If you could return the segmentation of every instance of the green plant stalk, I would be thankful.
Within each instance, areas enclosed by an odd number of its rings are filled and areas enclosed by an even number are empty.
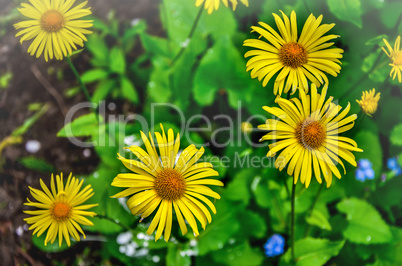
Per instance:
[[[318,190],[313,202],[310,208],[307,213],[306,217],[309,217],[312,213],[318,200],[323,187],[324,187],[324,182],[322,182],[319,189]],[[304,233],[304,237],[307,237],[310,228],[310,224],[307,224],[307,226]]]
[[[195,20],[193,24],[189,34],[186,40],[185,41],[189,40],[190,41],[195,32],[195,30],[197,26],[203,12],[203,8],[201,6],[199,10],[199,11]],[[172,61],[172,65],[174,65],[178,60],[184,52],[188,45],[186,46],[182,46],[178,53],[174,58]]]
[[[98,213],[95,217],[99,218],[100,219],[104,219],[109,221],[115,224],[128,231],[132,231],[133,229],[118,222],[117,222],[113,219],[104,215],[100,215]]]
[[[295,263],[295,205],[296,185],[294,181],[295,181],[293,176],[292,192],[291,201],[291,225],[290,229],[291,241],[291,254],[292,262]]]
[[[82,80],[77,70],[70,59],[69,55],[68,57],[67,55],[66,59],[72,71],[73,71],[74,75],[78,81],[81,89],[84,93],[87,99],[91,104],[92,102],[92,100],[90,96],[86,87],[82,81]]]

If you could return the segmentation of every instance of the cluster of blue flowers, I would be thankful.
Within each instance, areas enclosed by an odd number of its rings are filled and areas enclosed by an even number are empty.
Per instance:
[[[368,179],[369,180],[370,180],[374,179],[375,175],[375,173],[373,169],[372,168],[372,163],[367,159],[360,159],[358,162],[358,166],[355,172],[355,176],[356,180],[363,182]]]
[[[396,157],[392,157],[387,160],[387,167],[397,175],[398,175],[402,174],[402,170],[400,165],[398,163],[398,158]]]
[[[265,253],[267,257],[272,257],[280,255],[284,252],[285,242],[285,241],[284,237],[278,234],[275,234],[271,236],[264,245]]]

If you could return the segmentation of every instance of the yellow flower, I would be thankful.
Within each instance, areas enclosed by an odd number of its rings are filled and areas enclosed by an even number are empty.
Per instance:
[[[50,191],[41,178],[40,183],[43,191],[29,187],[32,195],[38,202],[32,202],[28,199],[28,203],[23,203],[26,205],[36,207],[42,210],[26,211],[23,212],[33,216],[24,219],[27,223],[32,225],[29,230],[35,229],[33,234],[37,234],[38,237],[44,233],[48,229],[44,244],[47,245],[47,242],[53,243],[58,236],[59,239],[59,246],[61,246],[63,238],[70,247],[70,235],[77,241],[81,240],[78,231],[82,234],[85,240],[85,235],[79,224],[88,225],[93,225],[93,223],[83,216],[89,216],[93,217],[97,213],[85,211],[99,204],[80,205],[94,195],[93,190],[89,184],[84,189],[80,191],[83,181],[81,182],[70,174],[64,187],[63,174],[59,175],[56,176],[57,191],[54,180],[53,174],[51,180],[51,189]]]
[[[358,100],[355,101],[360,105],[361,109],[362,107],[363,112],[370,116],[376,112],[378,106],[378,102],[380,99],[380,93],[375,94],[375,90],[374,88],[370,91],[364,91],[362,97],[360,101]]]
[[[278,140],[269,145],[268,157],[274,157],[278,151],[283,150],[276,159],[275,166],[281,171],[288,163],[287,173],[294,177],[295,185],[300,175],[300,181],[308,188],[313,174],[319,183],[322,183],[321,175],[326,181],[328,187],[331,185],[333,173],[340,180],[341,176],[336,164],[342,165],[345,175],[346,171],[343,163],[340,158],[342,158],[354,166],[356,166],[355,156],[349,151],[363,151],[357,147],[356,142],[349,138],[338,135],[352,128],[357,115],[353,115],[346,117],[350,109],[350,104],[341,112],[342,107],[336,104],[332,103],[332,96],[326,101],[327,86],[324,87],[321,95],[317,93],[316,85],[312,84],[311,89],[311,96],[306,94],[303,90],[299,90],[299,98],[292,98],[289,100],[277,96],[276,101],[281,108],[264,106],[263,109],[269,113],[279,118],[277,119],[268,119],[265,124],[259,126],[260,129],[272,131],[262,137],[260,141],[267,140]]]
[[[211,14],[214,10],[218,10],[221,1],[227,8],[228,6],[228,0],[200,0],[196,0],[196,5],[197,7],[205,3],[204,6],[207,11],[208,9],[208,14]],[[238,4],[238,1],[236,0],[229,0],[231,2],[233,9],[233,11],[235,11]],[[249,3],[248,4],[248,0],[240,0],[244,5],[248,7]]]
[[[392,48],[387,41],[387,40],[383,39],[384,42],[388,49],[389,53],[386,51],[384,47],[382,47],[383,50],[391,60],[391,64],[388,65],[392,66],[392,68],[390,74],[391,77],[393,73],[393,81],[395,78],[397,74],[399,83],[402,83],[402,51],[400,47],[400,36],[398,36],[394,44],[394,49],[392,49]]]
[[[247,63],[247,71],[251,71],[251,78],[258,78],[259,81],[263,80],[264,88],[271,78],[279,71],[274,84],[274,95],[278,94],[287,93],[291,88],[293,94],[298,87],[308,91],[308,79],[318,87],[324,83],[328,84],[328,79],[325,72],[335,76],[340,72],[341,67],[338,58],[342,58],[343,50],[338,48],[328,48],[332,46],[334,42],[326,42],[340,36],[334,35],[322,36],[327,32],[336,24],[326,24],[320,25],[322,18],[321,14],[317,19],[311,14],[304,25],[300,36],[298,36],[296,14],[293,10],[289,19],[281,10],[283,21],[277,14],[273,14],[280,34],[279,34],[270,26],[263,22],[258,23],[263,27],[252,26],[252,32],[256,32],[267,40],[251,39],[245,40],[243,45],[255,48],[257,49],[246,52],[245,57],[251,57]]]
[[[24,16],[31,19],[14,24],[16,30],[24,28],[15,35],[17,37],[22,35],[20,42],[28,40],[34,39],[28,49],[28,53],[32,56],[36,53],[36,57],[39,58],[43,52],[45,60],[56,58],[60,60],[67,56],[72,54],[72,49],[76,50],[78,45],[82,47],[84,44],[82,42],[87,40],[84,34],[88,34],[93,33],[85,28],[92,27],[92,20],[79,20],[83,17],[91,14],[90,8],[82,8],[88,3],[86,1],[72,8],[75,0],[29,0],[32,5],[25,3],[21,4],[22,8],[18,9]]]
[[[140,132],[147,151],[137,146],[132,146],[128,148],[140,161],[126,159],[118,155],[123,164],[134,173],[119,174],[113,179],[112,186],[128,188],[112,197],[126,197],[132,195],[127,202],[128,207],[135,216],[141,214],[141,221],[158,209],[147,231],[149,235],[158,227],[155,238],[156,242],[164,232],[164,239],[168,241],[171,233],[173,208],[177,217],[180,228],[183,235],[187,234],[187,229],[183,216],[187,221],[196,236],[200,235],[194,215],[201,224],[204,229],[211,220],[211,215],[204,203],[216,214],[216,210],[213,204],[205,195],[219,200],[221,196],[205,185],[224,186],[221,181],[213,179],[204,179],[207,177],[218,176],[218,172],[212,169],[212,164],[208,162],[196,163],[204,153],[204,148],[197,149],[194,145],[190,145],[179,154],[180,142],[180,137],[178,133],[175,141],[173,130],[169,128],[167,136],[161,124],[162,134],[155,132],[157,143],[159,147],[159,156],[152,136],[149,132],[149,140],[143,132]]]

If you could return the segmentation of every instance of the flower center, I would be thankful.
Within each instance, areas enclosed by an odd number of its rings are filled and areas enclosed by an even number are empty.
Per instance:
[[[394,51],[394,53],[392,57],[393,57],[393,64],[398,65],[402,65],[402,53],[401,51],[399,52]]]
[[[47,10],[42,16],[40,22],[41,26],[44,31],[51,32],[56,32],[60,30],[64,27],[65,22],[64,17],[59,11],[55,10]]]
[[[293,42],[292,42],[284,44],[280,49],[279,52],[279,56],[280,60],[283,64],[284,65],[293,68],[297,68],[308,62],[307,57],[307,52],[305,48],[301,45],[297,43]]]
[[[326,131],[322,125],[317,121],[313,121],[306,119],[304,122],[299,125],[296,129],[296,137],[298,140],[300,144],[309,149],[317,149],[322,146],[325,140],[326,136]]]
[[[69,205],[65,203],[61,202],[56,202],[53,208],[52,213],[53,217],[57,220],[63,220],[69,217],[70,215],[70,210],[71,210]]]
[[[176,170],[168,168],[170,169],[165,169],[161,171],[157,174],[156,179],[154,183],[154,188],[157,193],[157,195],[163,199],[170,200],[170,201],[175,200],[180,198],[184,195],[186,187],[186,183],[184,177]]]

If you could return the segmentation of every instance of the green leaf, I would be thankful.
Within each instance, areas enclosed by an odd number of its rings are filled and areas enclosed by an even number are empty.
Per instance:
[[[37,237],[37,235],[32,235],[32,242],[36,247],[42,251],[52,253],[60,252],[65,250],[69,248],[64,238],[61,246],[59,246],[59,238],[57,237],[55,241],[52,243],[48,242],[46,246],[44,244],[46,238],[47,232],[46,232],[41,235],[42,236]],[[71,239],[71,246],[74,246],[76,242],[74,241],[76,240]]]
[[[248,168],[241,170],[227,186],[225,191],[224,192],[224,196],[226,200],[241,201],[247,206],[249,202],[250,198],[250,183],[253,178],[254,178],[255,174],[255,170],[251,168],[247,169]]]
[[[402,146],[402,123],[394,127],[392,131],[391,130],[390,140],[392,144],[398,146]]]
[[[95,217],[90,218],[90,219],[94,225],[92,226],[83,226],[84,229],[88,231],[95,232],[100,232],[103,234],[115,234],[123,231],[125,229],[124,228],[114,222],[104,218],[100,218],[95,216]]]
[[[295,242],[295,248],[296,266],[307,266],[314,265],[316,266],[323,265],[332,257],[338,255],[340,250],[343,248],[345,241],[331,241],[327,239],[316,239],[308,237]],[[290,248],[280,260],[280,266],[291,265],[295,265],[291,261],[291,251]]]
[[[236,215],[237,209],[237,205],[223,199],[216,203],[217,214],[213,216],[213,222],[206,227],[206,230],[200,232],[199,241],[199,253],[201,256],[206,254],[211,251],[220,249],[227,243],[229,239],[239,231],[241,227]]]
[[[110,52],[110,63],[109,67],[111,72],[119,74],[124,74],[126,67],[126,62],[124,54],[122,50],[117,47],[113,47],[111,51]]]
[[[248,242],[244,242],[244,243],[226,247],[216,252],[212,252],[212,256],[216,262],[220,265],[230,265],[234,266],[241,265],[253,266],[262,265],[264,258],[260,249],[258,248],[252,248]]]
[[[99,82],[92,96],[92,102],[96,104],[106,99],[107,97],[114,88],[116,88],[116,81],[113,79],[107,79]]]
[[[380,16],[381,20],[386,27],[390,29],[395,27],[396,22],[398,21],[398,17],[400,16],[400,10],[402,10],[402,2],[400,1],[389,1],[391,2],[386,2],[386,5],[380,11]]]
[[[244,92],[248,90],[250,86],[250,78],[244,69],[245,65],[244,61],[237,49],[233,44],[228,36],[223,36],[217,41],[213,47],[209,49],[201,61],[194,78],[194,86],[193,91],[196,102],[202,106],[211,105],[214,100],[216,92],[221,89],[228,92],[229,96],[229,102],[232,107],[237,107],[237,100],[243,99],[246,97],[252,97],[252,95],[244,95]]]
[[[41,172],[55,172],[55,168],[44,160],[40,158],[36,158],[36,157],[31,156],[29,157],[24,157],[20,159],[19,160],[22,165],[27,168],[33,170]]]
[[[130,80],[125,76],[122,76],[120,82],[121,82],[121,86],[122,92],[123,97],[127,99],[133,103],[138,103],[138,95],[136,90],[134,86]]]
[[[245,211],[238,214],[238,218],[241,222],[242,224],[242,228],[247,228],[249,229],[242,234],[248,237],[251,236],[258,238],[262,238],[266,236],[267,227],[266,222],[259,214],[250,210],[245,210]]]
[[[11,72],[6,72],[6,73],[0,76],[0,88],[5,88],[3,89],[7,88],[9,83],[13,76]]]
[[[151,99],[155,102],[163,103],[165,102],[169,102],[172,93],[171,91],[169,77],[170,73],[168,60],[166,58],[158,57],[152,60],[154,70],[151,75],[148,84],[147,91]]]
[[[309,217],[306,217],[306,222],[311,225],[313,225],[325,230],[331,231],[332,229],[332,228],[327,218],[322,212],[316,209],[314,209]]]
[[[102,37],[95,33],[88,36],[88,40],[85,44],[85,47],[92,53],[93,57],[91,60],[92,65],[96,67],[108,67],[109,63],[109,49],[104,40]]]
[[[348,221],[348,226],[343,232],[344,237],[353,243],[366,244],[388,243],[388,242],[392,241],[392,235],[388,225],[383,220],[377,210],[371,205],[365,201],[355,198],[349,198],[351,199],[346,199],[337,204],[337,207],[340,212],[345,213]]]
[[[93,69],[88,71],[87,71],[83,74],[82,74],[81,78],[84,83],[88,83],[96,81],[102,79],[106,78],[109,74],[110,73],[103,69]]]
[[[367,130],[362,130],[364,131],[359,131],[354,139],[357,143],[359,148],[360,148],[364,151],[355,153],[356,157],[356,161],[363,159],[368,159],[372,162],[373,166],[373,170],[374,170],[376,175],[379,175],[382,167],[382,160],[383,154],[381,144],[378,135],[372,132]]]
[[[360,0],[327,0],[328,5],[330,10],[338,19],[350,22],[356,25],[357,27],[362,28],[361,9],[361,5]]]
[[[77,118],[70,123],[66,124],[57,134],[58,137],[76,137],[91,136],[98,133],[99,129],[103,126],[99,124],[97,116],[93,113],[90,113]]]
[[[168,249],[166,257],[166,265],[169,266],[178,266],[178,265],[182,266],[191,265],[191,259],[189,256],[180,254],[181,251],[182,253],[182,249],[181,245],[171,243],[168,248]]]

